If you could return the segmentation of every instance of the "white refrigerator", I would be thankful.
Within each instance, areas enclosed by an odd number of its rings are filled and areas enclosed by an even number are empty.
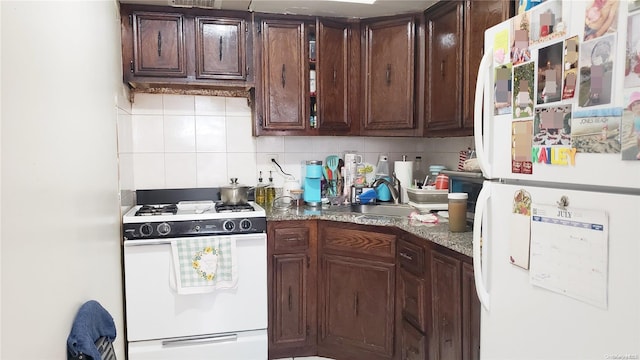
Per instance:
[[[480,356],[482,360],[545,359],[640,359],[640,159],[640,139],[634,131],[632,104],[640,92],[640,11],[638,1],[548,1],[485,31],[485,55],[480,65],[475,101],[475,139],[477,156],[485,181],[476,203],[474,227],[474,268],[477,292],[482,305],[481,315]]]

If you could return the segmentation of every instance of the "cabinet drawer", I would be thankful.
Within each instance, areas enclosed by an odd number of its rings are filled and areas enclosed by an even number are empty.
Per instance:
[[[275,249],[276,251],[283,250],[304,250],[308,249],[309,245],[309,229],[305,227],[297,227],[295,228],[279,228],[274,230]]]
[[[425,249],[417,245],[404,241],[400,241],[398,245],[398,257],[400,265],[402,268],[418,276],[422,276],[424,272],[424,262],[425,254],[424,256]]]
[[[390,259],[394,259],[395,240],[396,236],[392,234],[380,233],[369,231],[329,226],[323,228],[323,242],[324,248],[344,252],[349,252],[376,256]]]
[[[402,315],[404,319],[412,324],[422,332],[426,332],[425,289],[425,281],[404,270],[400,270],[400,299],[402,310]]]

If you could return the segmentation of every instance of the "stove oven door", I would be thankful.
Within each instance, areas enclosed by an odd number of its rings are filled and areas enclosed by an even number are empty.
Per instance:
[[[124,242],[124,258],[127,334],[130,359],[154,359],[199,358],[200,350],[210,358],[215,353],[224,358],[224,354],[234,354],[233,359],[266,359],[267,349],[267,277],[266,234],[231,235],[236,239],[238,274],[237,288],[230,290],[216,290],[212,293],[202,294],[178,295],[169,282],[172,268],[171,239],[153,240],[132,240]]]

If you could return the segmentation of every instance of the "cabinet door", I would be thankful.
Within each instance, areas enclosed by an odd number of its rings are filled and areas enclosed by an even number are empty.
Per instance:
[[[415,46],[415,19],[410,16],[396,19],[367,23],[364,28],[364,89],[365,99],[364,130],[378,130],[411,129],[415,128],[414,115],[414,82],[415,68],[414,64]]]
[[[282,358],[313,355],[317,352],[316,342],[317,332],[317,269],[317,221],[268,221],[267,226],[268,276],[269,302],[269,324],[268,328],[269,342],[269,358]]]
[[[388,263],[345,257],[325,253],[322,258],[323,286],[321,300],[321,337],[319,341],[321,345],[329,346],[336,351],[344,349],[346,354],[354,350],[367,351],[362,354],[363,358],[370,358],[367,353],[378,355],[388,358],[393,357],[394,317],[394,265]]]
[[[461,307],[460,298],[461,264],[459,260],[433,250],[431,254],[431,286],[432,308],[432,329],[430,341],[430,359],[436,360],[455,359],[461,359]]]
[[[349,25],[327,20],[319,20],[317,34],[318,58],[317,62],[318,112],[319,130],[335,130],[348,131],[352,128],[349,108],[349,87],[350,83],[349,68],[350,63],[349,59],[350,47]]]
[[[466,262],[462,264],[462,360],[480,360],[480,315],[481,305],[476,292],[473,265]]]
[[[462,58],[462,48],[463,3],[459,1],[448,1],[440,3],[425,13],[426,19],[426,42],[425,103],[425,119],[427,132],[432,130],[460,129],[462,120],[462,71],[463,67]]]
[[[266,19],[261,22],[262,83],[263,98],[262,113],[258,118],[261,128],[265,130],[304,130],[307,126],[309,98],[308,83],[308,74],[306,50],[306,39],[305,22]]]
[[[465,3],[465,22],[464,60],[463,105],[463,127],[467,129],[473,128],[473,119],[475,92],[475,88],[479,63],[483,55],[484,45],[484,31],[489,28],[509,18],[512,15],[510,9],[513,2],[506,0],[467,0]]]
[[[183,26],[183,18],[182,14],[163,13],[136,12],[132,13],[134,50],[133,59],[133,71],[135,76],[182,77],[186,77],[185,36]]]
[[[246,25],[244,19],[197,17],[195,19],[196,31],[195,35],[196,41],[196,78],[207,79],[235,79],[242,80],[246,78],[246,67],[245,63],[246,56],[245,39]]]
[[[275,289],[273,322],[271,328],[271,342],[276,345],[299,346],[309,345],[309,334],[311,330],[308,326],[307,312],[308,294],[307,284],[308,280],[307,271],[308,258],[306,254],[286,254],[273,256],[274,285]]]
[[[426,359],[426,341],[424,335],[407,322],[403,321],[401,331],[401,348],[400,350],[401,360],[422,360]]]

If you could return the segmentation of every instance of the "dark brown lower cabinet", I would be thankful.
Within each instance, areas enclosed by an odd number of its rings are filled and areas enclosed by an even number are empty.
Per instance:
[[[341,360],[478,360],[480,347],[480,304],[476,294],[471,258],[395,228],[319,220],[268,221],[269,359],[289,358],[315,355]]]
[[[316,340],[317,334],[317,309],[316,305],[317,289],[316,271],[317,265],[317,221],[304,221],[268,222],[268,264],[269,314],[268,318],[269,358],[274,359],[296,356],[308,356],[317,354]]]
[[[399,266],[397,296],[398,305],[401,315],[398,322],[401,333],[395,344],[400,348],[400,360],[415,359],[446,360],[479,360],[480,330],[480,304],[476,294],[473,273],[472,258],[408,234],[401,236],[398,242],[397,253],[397,261]]]
[[[320,331],[318,339],[319,355],[336,359],[363,360],[394,359],[395,314],[394,310],[395,298],[395,265],[394,261],[395,243],[395,235],[389,229],[380,227],[320,221],[318,238],[320,243],[319,296],[319,313]]]
[[[426,339],[424,334],[416,329],[416,328],[407,322],[403,320],[401,330],[401,351],[401,360],[422,360],[426,359]]]

